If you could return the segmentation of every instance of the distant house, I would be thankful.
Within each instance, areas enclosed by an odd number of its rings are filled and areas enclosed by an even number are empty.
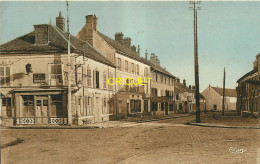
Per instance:
[[[209,85],[209,87],[205,89],[202,93],[206,100],[206,106],[207,110],[216,110],[220,111],[222,110],[223,96],[223,88],[217,87],[213,87]],[[225,89],[225,110],[236,110],[236,108],[237,94],[235,89]]]
[[[260,78],[259,73],[260,75],[260,66],[259,68],[260,62],[260,54],[258,54],[257,56],[256,54],[256,59],[253,64],[253,70],[252,70],[244,75],[240,78],[238,79],[237,84],[238,82],[237,91],[237,109],[239,114],[242,114],[243,111],[247,111],[252,113],[257,112],[259,112],[260,102]]]

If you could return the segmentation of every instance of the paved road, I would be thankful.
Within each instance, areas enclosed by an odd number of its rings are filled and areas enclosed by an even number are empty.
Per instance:
[[[6,164],[13,163],[64,163],[96,163],[100,164],[107,163],[150,163],[215,163],[257,163],[257,150],[259,143],[260,130],[246,129],[229,129],[188,126],[182,124],[194,119],[194,115],[189,117],[138,124],[138,126],[121,127],[100,129],[41,129],[37,130],[33,129],[14,129],[1,131],[2,136],[9,137],[7,136],[22,138],[23,143],[5,148],[1,150],[2,156],[2,163]],[[232,152],[229,151],[232,146]],[[260,156],[260,148],[258,154]]]

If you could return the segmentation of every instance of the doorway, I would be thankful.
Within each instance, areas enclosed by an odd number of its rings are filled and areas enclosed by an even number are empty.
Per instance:
[[[35,118],[36,119],[35,123],[38,124],[48,124],[49,120],[48,117],[48,96],[37,96],[36,99],[36,103]]]

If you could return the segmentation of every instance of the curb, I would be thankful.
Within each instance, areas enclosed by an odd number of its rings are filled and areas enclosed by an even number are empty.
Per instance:
[[[48,126],[44,127],[38,126],[32,127],[34,126],[30,127],[32,126],[27,127],[29,126],[14,126],[10,127],[6,127],[4,128],[11,129],[95,129],[100,127],[96,126],[81,126],[83,127],[78,126],[72,127],[74,126],[61,126],[59,127],[55,126],[51,127],[53,126]]]
[[[260,127],[253,127],[239,126],[230,126],[216,125],[208,125],[197,123],[192,123],[189,122],[185,124],[187,125],[200,126],[204,127],[208,127],[221,128],[227,128],[242,129],[260,129]]]

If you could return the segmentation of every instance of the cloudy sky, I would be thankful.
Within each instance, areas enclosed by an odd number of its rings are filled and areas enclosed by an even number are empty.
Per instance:
[[[113,39],[116,32],[123,32],[124,36],[131,37],[133,45],[140,45],[141,49],[141,54],[143,57],[146,48],[149,54],[153,52],[158,55],[162,66],[170,72],[181,79],[186,79],[188,85],[194,85],[193,30],[193,12],[189,10],[189,2],[122,2],[70,2],[69,12],[70,18],[70,31],[74,36],[85,25],[85,15],[94,14],[98,17],[98,30]],[[199,54],[200,88],[202,92],[209,84],[213,86],[222,86],[223,74],[223,68],[226,67],[227,74],[226,87],[235,88],[237,79],[246,73],[253,69],[253,62],[257,54],[260,53],[260,2],[203,2],[199,5],[202,9],[198,14],[198,38]],[[55,25],[55,18],[60,10],[65,17],[66,15],[66,2],[0,2],[0,33],[0,44],[4,43],[32,31],[34,24],[45,24],[51,21]]]

